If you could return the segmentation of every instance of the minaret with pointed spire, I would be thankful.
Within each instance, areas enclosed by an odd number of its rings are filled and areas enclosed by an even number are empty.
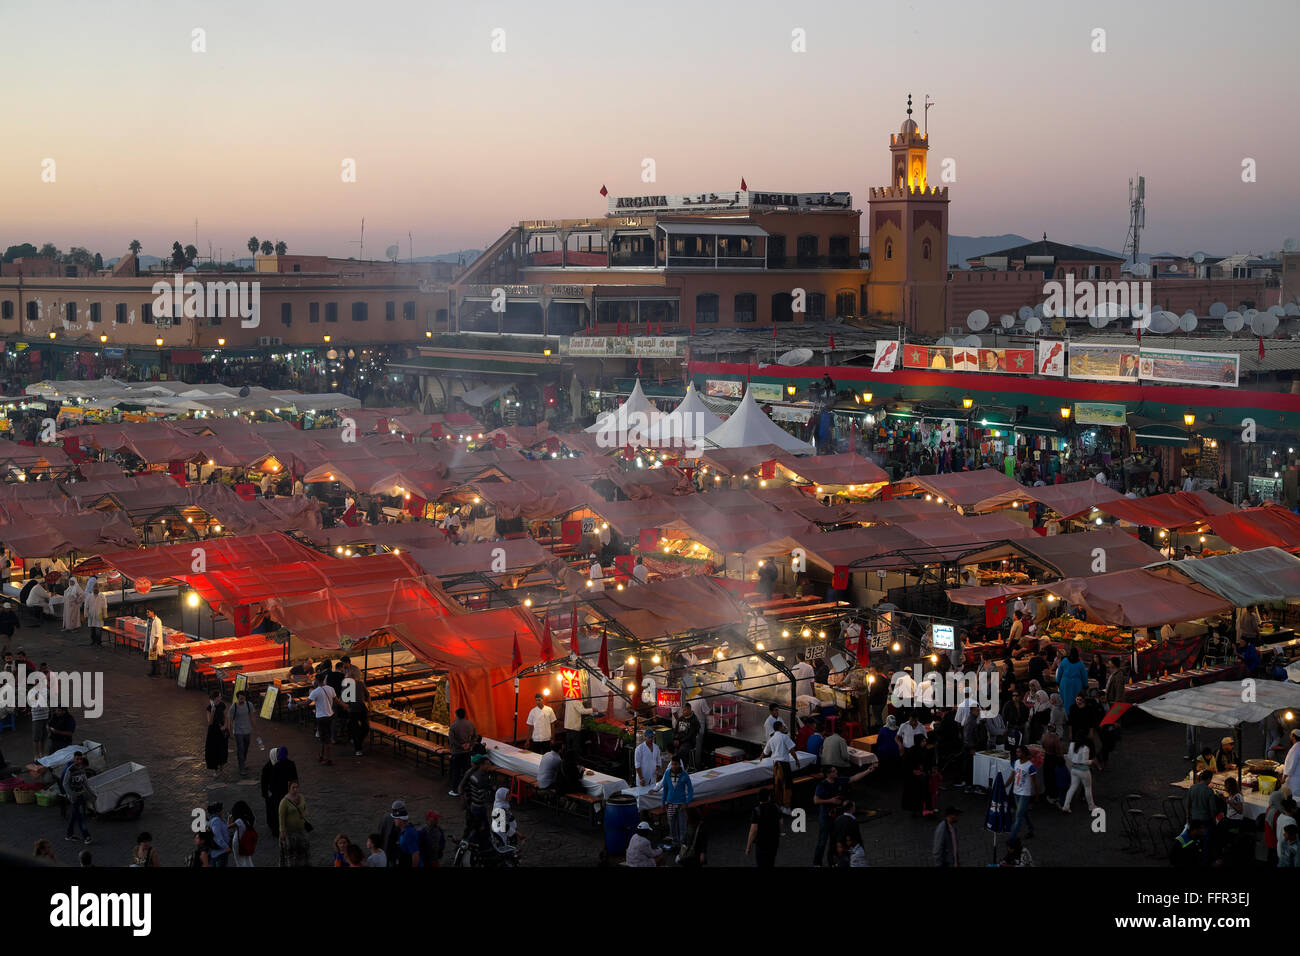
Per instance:
[[[909,190],[919,189],[925,191],[927,183],[927,157],[929,146],[926,134],[921,132],[912,118],[912,97],[909,92],[907,102],[907,117],[901,126],[898,134],[891,135],[891,184]]]

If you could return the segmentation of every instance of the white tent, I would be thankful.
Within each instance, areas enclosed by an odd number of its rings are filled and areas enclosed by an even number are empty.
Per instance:
[[[661,417],[651,425],[648,445],[655,447],[702,443],[703,437],[722,425],[724,421],[706,406],[693,386],[689,384],[684,398],[673,411]]]
[[[790,435],[763,413],[752,396],[752,392],[747,388],[744,397],[735,412],[724,422],[706,435],[706,443],[712,446],[727,448],[749,447],[767,444],[774,444],[789,452],[796,454],[813,454],[813,446]]]
[[[584,429],[588,433],[599,433],[602,438],[606,438],[605,447],[621,447],[627,444],[641,444],[646,438],[650,428],[663,414],[646,398],[638,378],[630,397],[615,410],[599,416],[595,424]]]
[[[1300,708],[1300,687],[1290,682],[1260,680],[1253,683],[1249,695],[1241,681],[1223,681],[1171,692],[1137,705],[1141,710],[1163,719],[1196,726],[1225,728],[1264,720],[1276,710]]]

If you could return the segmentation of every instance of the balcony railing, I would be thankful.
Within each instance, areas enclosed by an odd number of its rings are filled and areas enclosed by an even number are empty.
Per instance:
[[[766,259],[756,256],[744,256],[740,257],[730,256],[691,256],[669,255],[667,259],[668,266],[678,268],[720,268],[761,269],[765,267]]]
[[[768,269],[806,269],[827,268],[844,269],[855,268],[859,266],[858,257],[851,255],[837,255],[823,256],[802,255],[793,257],[787,256],[769,256],[767,260]]]

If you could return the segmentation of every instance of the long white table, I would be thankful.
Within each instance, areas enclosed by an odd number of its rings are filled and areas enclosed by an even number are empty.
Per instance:
[[[482,741],[493,764],[504,769],[536,776],[541,762],[541,755],[528,750],[523,750],[512,745],[485,737]],[[603,800],[614,794],[621,792],[627,785],[626,780],[614,777],[585,768],[582,779],[583,788],[590,794]]]
[[[694,800],[713,799],[771,782],[773,778],[773,758],[752,759],[699,771],[690,774],[694,792]],[[657,785],[638,787],[625,787],[622,792],[635,798],[640,810],[653,810],[662,806],[661,796]],[[804,752],[798,752],[793,755],[799,770],[816,764],[816,757]]]

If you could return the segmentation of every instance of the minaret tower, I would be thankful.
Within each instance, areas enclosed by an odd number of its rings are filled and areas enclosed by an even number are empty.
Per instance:
[[[909,93],[906,119],[890,139],[891,185],[869,189],[870,272],[867,307],[869,312],[899,323],[916,335],[944,335],[946,319],[948,216],[948,188],[928,185],[928,135],[920,130],[912,117],[912,98]]]

